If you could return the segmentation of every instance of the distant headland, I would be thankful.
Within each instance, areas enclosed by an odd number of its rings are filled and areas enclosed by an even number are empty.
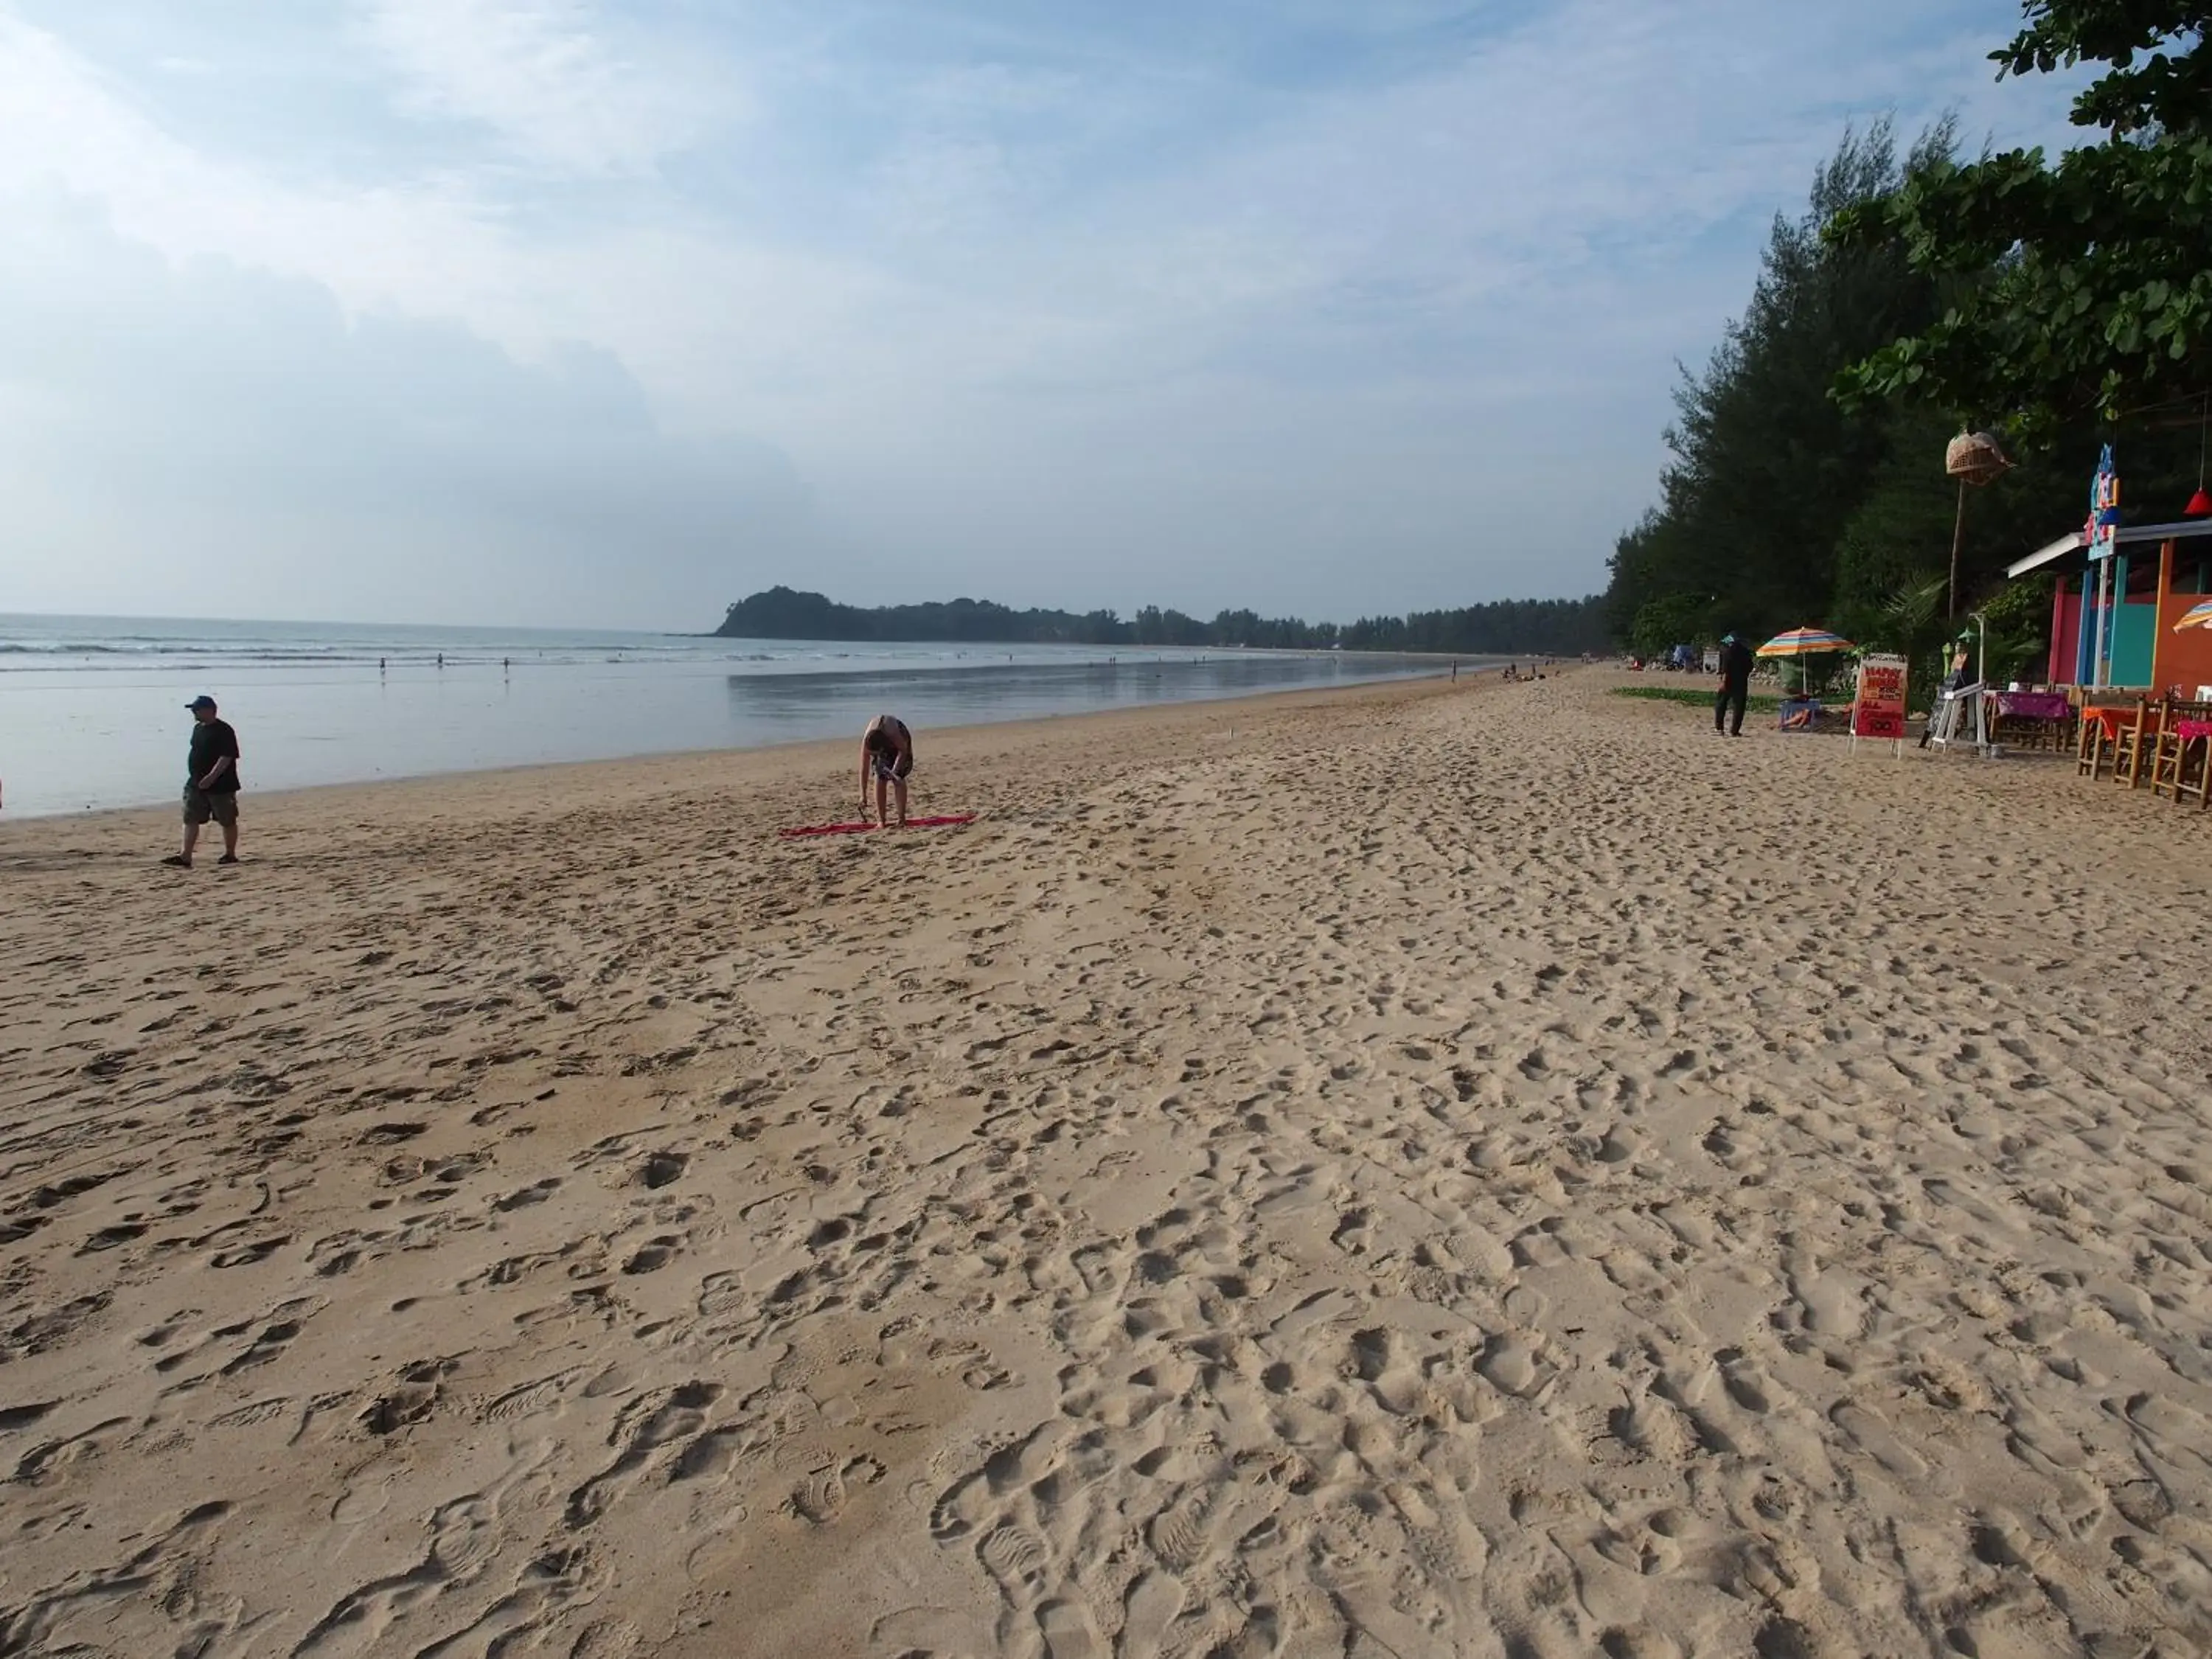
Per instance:
[[[1127,619],[1108,609],[1079,614],[1037,608],[1018,611],[994,602],[967,599],[861,609],[780,585],[730,605],[715,636],[749,639],[1205,647],[1437,653],[1476,655],[1571,655],[1607,648],[1607,620],[1602,599],[1498,601],[1461,609],[1363,618],[1348,624],[1264,617],[1249,610],[1222,611],[1210,621],[1146,605]]]

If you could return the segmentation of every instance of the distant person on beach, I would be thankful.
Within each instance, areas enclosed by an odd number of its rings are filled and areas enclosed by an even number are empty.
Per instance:
[[[914,767],[912,733],[903,721],[886,714],[873,718],[864,731],[860,758],[860,808],[863,822],[867,817],[867,785],[872,772],[876,784],[876,822],[888,823],[886,793],[895,791],[898,824],[904,828],[908,818],[908,779]]]
[[[225,848],[217,863],[237,865],[239,774],[240,749],[234,728],[218,716],[218,706],[212,697],[203,695],[188,705],[196,722],[188,750],[188,778],[183,792],[183,851],[163,860],[167,865],[190,869],[201,828],[211,820],[221,827]]]
[[[1740,737],[1747,703],[1749,681],[1754,664],[1753,653],[1733,633],[1724,635],[1719,649],[1720,687],[1715,696],[1714,714],[1716,732]]]

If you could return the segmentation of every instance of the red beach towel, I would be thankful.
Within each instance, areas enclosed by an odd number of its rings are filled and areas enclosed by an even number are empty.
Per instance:
[[[779,833],[782,838],[799,838],[868,832],[880,827],[866,821],[783,829]],[[904,827],[908,830],[963,825],[974,822],[975,814],[968,814],[911,818]]]

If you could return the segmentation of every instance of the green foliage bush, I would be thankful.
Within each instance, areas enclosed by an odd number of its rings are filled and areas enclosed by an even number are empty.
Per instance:
[[[1126,621],[1112,610],[1080,614],[1037,609],[1018,611],[993,602],[961,599],[948,602],[865,609],[836,603],[823,595],[779,586],[730,605],[716,634],[721,637],[836,641],[1017,642],[1346,650],[1503,656],[1575,655],[1606,649],[1605,603],[1598,595],[1578,600],[1512,600],[1397,617],[1364,617],[1348,624],[1264,617],[1249,610],[1222,611],[1210,623],[1152,605]]]
[[[1616,544],[1607,598],[1615,636],[1639,644],[1684,594],[1702,596],[1706,628],[1760,635],[1811,623],[1909,658],[1917,693],[1933,684],[1944,646],[1978,610],[1990,620],[1990,678],[2039,678],[2046,653],[2052,575],[2008,586],[2004,566],[2082,521],[2100,445],[2114,443],[2129,523],[2177,518],[2197,480],[2199,398],[2212,394],[2212,51],[2202,0],[2027,0],[2026,27],[1993,58],[2003,76],[2039,73],[2076,63],[2105,66],[2078,99],[2074,119],[2103,137],[2048,166],[2039,151],[1960,161],[1954,124],[1939,122],[1902,155],[1887,124],[1845,135],[1797,217],[1778,217],[1747,307],[1700,373],[1684,374],[1659,501]],[[1964,490],[1944,473],[1946,442],[1968,423],[2006,434],[2014,468],[1989,485]],[[1956,592],[1948,581],[1959,531]]]

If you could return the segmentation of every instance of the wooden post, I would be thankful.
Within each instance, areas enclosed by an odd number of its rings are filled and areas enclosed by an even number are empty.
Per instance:
[[[2066,684],[2060,655],[2059,642],[2063,631],[2065,607],[2068,596],[2067,578],[2063,569],[2054,586],[2049,648],[2047,652],[2045,683],[2055,686]]]
[[[2177,545],[2175,538],[2168,538],[2160,544],[2157,583],[2153,603],[2154,639],[2150,682],[2154,691],[2167,689],[2161,672],[2160,659],[2166,654],[2169,631],[2164,621],[2174,580]]]
[[[1963,538],[1964,510],[1967,487],[1966,480],[1962,477],[1960,481],[1948,581],[1947,586],[1947,621],[1955,618],[1958,570]]]
[[[2112,684],[2117,656],[2118,623],[2124,617],[2130,561],[2130,555],[2116,544],[2114,552],[2104,562],[2112,571],[2107,619],[2100,630],[2100,642],[2106,656],[2102,684]]]

